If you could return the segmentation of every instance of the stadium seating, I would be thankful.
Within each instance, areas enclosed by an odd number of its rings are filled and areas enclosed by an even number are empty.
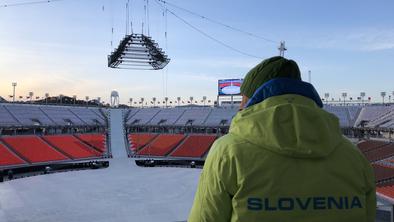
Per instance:
[[[69,110],[67,107],[55,106],[42,106],[41,109],[56,125],[64,126],[69,125],[78,125],[76,126],[86,125],[86,123],[84,122],[71,112]]]
[[[88,125],[105,125],[105,121],[103,116],[100,113],[99,115],[99,111],[96,112],[92,110],[97,110],[96,108],[80,107],[69,107],[68,109],[82,120]]]
[[[156,137],[157,137],[157,134],[142,133],[140,134],[129,134],[128,137],[130,144],[130,150],[133,151],[137,151],[150,142]]]
[[[77,134],[76,136],[81,140],[86,143],[92,146],[101,151],[101,153],[105,152],[107,150],[106,145],[106,139],[105,134]]]
[[[219,126],[229,126],[233,117],[237,112],[238,109],[226,108],[214,108],[206,120],[204,124],[206,126],[214,127]]]
[[[139,155],[145,155],[160,156],[164,156],[171,152],[185,137],[184,135],[180,134],[162,134],[158,136],[157,136],[154,140],[139,151],[138,152]]]
[[[141,109],[127,120],[126,125],[145,125],[161,110],[157,108],[143,108]]]
[[[1,166],[12,165],[16,165],[25,164],[25,162],[13,153],[4,145],[0,143],[0,168]]]
[[[387,142],[383,141],[369,140],[365,140],[358,143],[357,146],[360,150],[361,152],[365,153],[369,151],[377,149],[385,145],[387,145]]]
[[[388,144],[381,146],[377,148],[364,153],[365,157],[371,162],[373,162],[379,160],[380,160],[394,156],[394,143],[388,143]]]
[[[50,136],[44,136],[43,139],[53,146],[60,150],[62,152],[74,159],[92,158],[101,156],[101,153],[86,145],[81,141],[72,135],[52,135]]]
[[[394,107],[394,106],[365,106],[361,111],[354,125],[355,126],[357,127],[358,126],[364,121],[371,122],[376,119],[385,114],[391,111]]]
[[[40,106],[24,104],[8,104],[6,107],[12,114],[21,124],[21,125],[28,126],[52,126],[56,125],[53,121],[49,119],[47,115],[40,109]]]
[[[375,176],[375,180],[378,185],[379,186],[383,186],[393,182],[394,176],[394,168],[377,164],[372,164],[372,166],[374,170]]]
[[[178,108],[175,108],[171,109],[160,109],[160,113],[159,111],[149,122],[148,125],[174,125],[175,123],[181,116],[185,111],[185,109]]]
[[[179,118],[175,124],[176,125],[180,126],[184,126],[188,124],[195,126],[202,126],[205,121],[212,110],[211,108],[193,108],[191,109],[185,109],[185,111],[181,117]]]
[[[376,191],[381,194],[394,199],[394,185],[385,185],[387,186],[378,187],[377,186]]]
[[[70,160],[67,157],[52,147],[44,141],[38,136],[17,136],[13,137],[1,137],[2,142],[6,144],[10,147],[19,155],[31,163],[48,162],[53,161]]]
[[[170,156],[179,157],[193,157],[200,158],[205,154],[206,154],[215,140],[216,139],[216,135],[189,135],[178,147],[174,152],[170,154]]]
[[[0,126],[17,126],[21,125],[11,114],[5,107],[6,106],[0,105]]]

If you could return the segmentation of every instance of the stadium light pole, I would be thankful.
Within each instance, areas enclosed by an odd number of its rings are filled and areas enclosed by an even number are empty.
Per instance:
[[[206,104],[207,97],[205,96],[203,96],[203,101],[204,107]]]
[[[130,107],[132,107],[133,98],[129,98]]]
[[[49,93],[45,93],[45,102],[47,105],[48,101]]]
[[[361,92],[360,95],[361,99],[361,103],[363,106],[364,100],[364,96],[365,98],[366,94],[365,92]]]
[[[63,96],[62,94],[59,94],[59,98],[60,104],[62,104]]]
[[[329,93],[325,93],[324,95],[325,101],[326,99],[326,104],[328,104],[329,96],[330,96]]]
[[[380,94],[382,98],[382,104],[384,104],[384,100],[386,95],[386,92],[381,92],[381,94]]]
[[[34,94],[33,92],[29,92],[29,95],[30,103],[32,103],[32,98]]]
[[[179,107],[180,105],[181,97],[177,97],[177,101]],[[394,92],[393,91],[393,93],[394,93]]]
[[[86,104],[86,106],[88,106],[89,96],[85,96]]]
[[[76,104],[77,96],[78,95],[73,95],[73,104],[75,105]]]
[[[163,98],[165,99],[165,108],[169,107],[167,105],[168,101],[168,97]]]
[[[102,105],[101,104],[101,97],[97,97],[98,106]]]
[[[190,98],[190,103],[193,104],[193,98],[194,100],[193,96],[190,96],[189,100]]]
[[[17,83],[18,82],[14,82],[12,83],[13,91],[13,102],[15,102],[15,94]]]
[[[343,104],[346,105],[346,100],[347,94],[348,93],[344,92],[342,94],[343,100],[344,98]]]
[[[156,97],[154,97],[152,98],[153,104],[154,108],[156,105]]]
[[[144,104],[143,106],[144,100],[144,99],[145,98],[141,97],[141,106],[143,109]]]

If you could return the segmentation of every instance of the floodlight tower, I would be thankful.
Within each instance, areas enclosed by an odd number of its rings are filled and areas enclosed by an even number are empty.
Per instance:
[[[328,105],[329,93],[326,93],[325,92],[324,97],[326,101],[326,105],[327,103]]]
[[[88,105],[89,97],[90,96],[85,96],[86,104],[87,105]]]
[[[360,94],[362,106],[364,102],[364,96],[365,98],[366,94],[365,92],[361,92]]]
[[[194,99],[192,95],[189,99],[190,99],[190,103],[193,104],[193,99]]]
[[[167,106],[168,100],[170,98],[166,97],[164,98],[165,100],[165,108],[169,107]]]
[[[60,104],[62,104],[63,96],[62,94],[59,94],[58,99],[59,97]]]
[[[156,99],[157,101],[156,97],[154,97],[152,98],[153,104],[154,108],[156,105]]]
[[[73,95],[73,104],[75,105],[76,104],[77,96],[78,95]]]
[[[32,98],[34,94],[33,92],[29,92],[29,95],[30,103],[32,103]]]
[[[142,109],[144,105],[143,106],[144,100],[144,98],[142,96],[140,101],[141,103],[141,104]]]
[[[311,81],[311,70],[309,70],[308,73],[308,79],[309,83],[313,83]]]
[[[203,96],[203,101],[204,107],[206,104],[207,97],[205,96]]]
[[[380,94],[382,98],[382,102],[384,105],[384,101],[386,94],[386,92],[381,92],[381,94]]]
[[[343,104],[345,105],[346,104],[346,100],[347,94],[348,93],[344,92],[342,94],[343,100],[344,98]]]
[[[180,105],[181,97],[177,97],[177,101],[179,107]],[[394,92],[393,91],[393,93],[394,93]]]
[[[48,103],[49,93],[45,93],[45,103],[47,104]]]
[[[132,107],[133,98],[129,98],[130,107]]]
[[[15,92],[17,84],[18,83],[14,82],[12,83],[13,91],[13,102],[15,102]],[[393,93],[394,93],[394,92],[393,91]]]
[[[284,57],[284,54],[287,49],[285,46],[285,41],[281,41],[280,44],[280,46],[278,48],[279,52],[279,56]]]

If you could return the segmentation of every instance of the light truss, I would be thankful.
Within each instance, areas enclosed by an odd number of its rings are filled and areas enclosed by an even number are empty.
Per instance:
[[[108,67],[114,68],[127,69],[136,69],[157,70],[162,69],[168,64],[170,60],[161,48],[159,48],[158,44],[148,36],[141,34],[133,34],[127,35],[121,41],[119,45],[108,57]]]

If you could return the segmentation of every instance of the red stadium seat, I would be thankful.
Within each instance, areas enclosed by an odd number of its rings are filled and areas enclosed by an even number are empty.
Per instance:
[[[60,150],[68,155],[72,158],[75,159],[92,158],[101,156],[101,153],[91,148],[72,135],[53,135],[51,136],[44,136],[43,138],[49,143]]]
[[[0,166],[10,165],[14,165],[25,164],[25,162],[17,156],[10,151],[7,147],[0,143]]]
[[[130,150],[134,151],[138,151],[139,150],[150,142],[155,138],[157,137],[157,134],[142,133],[140,134],[129,134],[128,137],[130,144]]]
[[[138,152],[139,155],[147,155],[160,156],[164,156],[171,152],[185,137],[184,135],[180,134],[162,134],[157,137],[150,143],[144,147],[141,151]]]
[[[215,140],[216,140],[216,135],[191,135],[186,138],[184,142],[178,146],[178,148],[169,156],[180,157],[195,157],[199,158],[206,154]]]
[[[106,143],[106,139],[105,134],[77,134],[76,136],[81,140],[86,143],[92,146],[101,151],[101,153],[105,152],[107,149]]]
[[[56,150],[49,145],[38,136],[17,136],[13,137],[2,137],[3,142],[4,142],[11,147],[20,155],[32,163],[47,162],[53,161],[70,160],[66,156]]]

